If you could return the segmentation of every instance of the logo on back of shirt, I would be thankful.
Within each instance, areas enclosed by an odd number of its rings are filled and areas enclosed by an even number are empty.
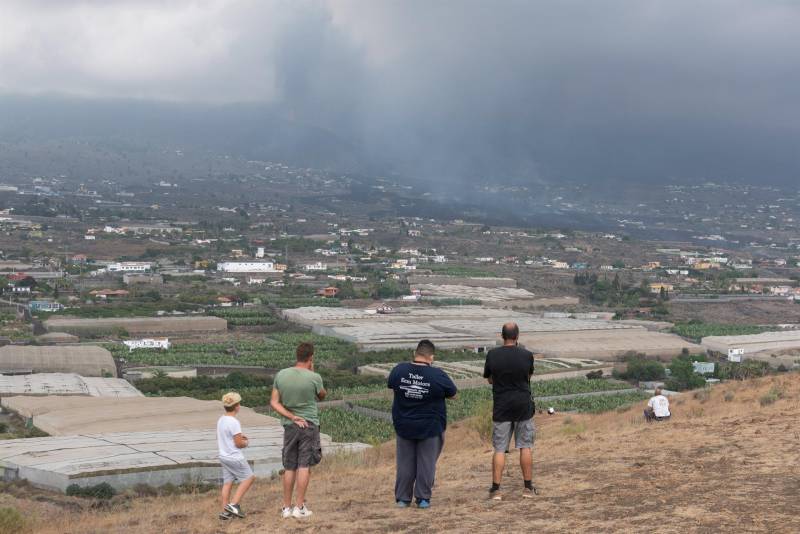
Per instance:
[[[399,389],[404,390],[405,392],[405,397],[411,399],[423,399],[430,391],[431,382],[424,382],[425,377],[414,373],[410,372],[407,378],[401,376]]]

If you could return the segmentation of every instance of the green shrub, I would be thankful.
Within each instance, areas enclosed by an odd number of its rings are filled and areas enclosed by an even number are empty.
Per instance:
[[[671,390],[680,391],[694,389],[704,386],[707,383],[704,377],[694,372],[694,368],[691,361],[687,359],[681,359],[679,358],[672,361],[669,367],[670,371],[670,378],[667,383],[667,388]]]
[[[141,497],[154,497],[158,495],[158,489],[148,484],[143,483],[139,483],[133,486],[132,491],[136,496]]]
[[[772,387],[768,392],[759,399],[760,405],[763,406],[770,405],[774,403],[779,399],[783,398],[784,394],[783,390],[776,387]]]
[[[0,534],[19,534],[31,531],[23,515],[19,511],[14,508],[8,507],[2,507],[0,510]]]
[[[723,380],[728,379],[733,379],[742,380],[765,376],[769,373],[769,363],[755,360],[746,360],[740,363],[728,362],[718,362],[715,369],[715,377]]]
[[[711,397],[711,389],[707,387],[697,391],[693,394],[694,399],[698,400],[702,403],[708,401]]]
[[[491,441],[493,429],[493,405],[491,401],[485,401],[476,411],[475,417],[469,421],[469,427],[476,431],[479,437],[483,442],[488,443]]]
[[[8,425],[5,423],[0,423],[0,433],[6,433],[8,430]]]
[[[723,398],[725,402],[731,402],[734,398],[734,394],[731,392],[726,392]]]
[[[116,493],[112,486],[105,482],[92,486],[82,487],[76,484],[69,485],[66,489],[66,495],[105,500],[111,499]]]
[[[638,358],[633,359],[628,362],[626,371],[621,373],[617,372],[615,376],[622,379],[628,380],[645,381],[660,380],[665,377],[665,368],[659,361],[649,360]]]

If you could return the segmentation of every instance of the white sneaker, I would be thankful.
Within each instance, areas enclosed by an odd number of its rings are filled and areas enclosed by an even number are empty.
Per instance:
[[[295,506],[292,512],[292,516],[297,519],[301,519],[309,517],[312,515],[312,512],[306,508],[305,504],[301,507]]]
[[[293,509],[292,507],[283,507],[281,511],[281,515],[282,519],[287,519],[291,517],[292,517]]]

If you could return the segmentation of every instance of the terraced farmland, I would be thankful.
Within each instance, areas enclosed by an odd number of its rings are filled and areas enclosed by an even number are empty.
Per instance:
[[[267,326],[275,323],[277,320],[269,309],[260,307],[249,307],[245,308],[216,308],[208,312],[208,314],[228,320],[228,326]]]
[[[115,344],[107,347],[115,356],[123,358],[128,362],[145,365],[163,366],[186,365],[228,365],[261,366],[272,368],[280,368],[292,365],[295,361],[295,348],[301,341],[309,341],[315,344],[315,360],[319,362],[336,361],[343,359],[356,350],[353,345],[331,337],[312,334],[275,333],[261,341],[239,341],[228,343],[195,343],[175,344],[168,350],[154,350],[142,349],[129,352],[127,347]]]
[[[394,438],[394,430],[392,424],[386,421],[370,417],[354,412],[332,407],[320,410],[320,430],[329,435],[335,442],[359,442],[371,444],[381,443]]]
[[[628,383],[609,380],[589,380],[581,378],[574,378],[532,383],[535,397],[556,396],[621,390],[631,388]],[[609,410],[647,398],[646,394],[636,392],[552,400],[545,403],[561,411],[597,412]],[[456,399],[447,402],[448,421],[456,421],[476,415],[492,398],[491,387],[460,390]],[[355,405],[385,412],[391,412],[392,398],[370,399],[354,401]],[[538,409],[546,409],[539,402]]]

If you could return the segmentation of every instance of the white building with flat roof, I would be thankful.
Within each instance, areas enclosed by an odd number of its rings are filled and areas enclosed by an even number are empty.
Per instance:
[[[110,263],[106,268],[108,272],[146,272],[152,270],[152,264],[149,262],[136,262],[131,261],[127,262],[122,262]]]
[[[268,261],[238,261],[236,262],[222,262],[217,264],[217,270],[221,272],[249,273],[262,272],[276,272],[275,266],[274,262]]]
[[[129,353],[136,349],[159,349],[168,350],[170,347],[170,343],[168,337],[160,337],[156,338],[146,338],[131,340],[126,340],[122,343],[129,348]]]

